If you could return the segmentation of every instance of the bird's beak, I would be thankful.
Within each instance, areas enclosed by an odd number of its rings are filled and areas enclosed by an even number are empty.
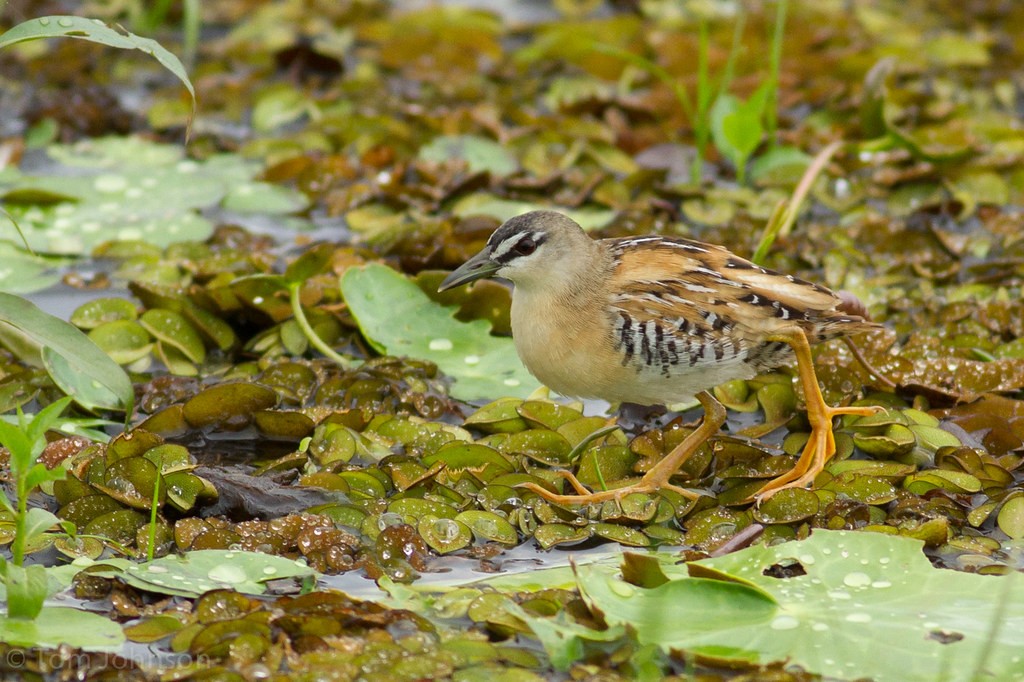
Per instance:
[[[501,268],[501,264],[491,261],[490,256],[491,251],[490,247],[486,247],[447,276],[439,286],[438,291],[442,292],[463,284],[492,276]]]

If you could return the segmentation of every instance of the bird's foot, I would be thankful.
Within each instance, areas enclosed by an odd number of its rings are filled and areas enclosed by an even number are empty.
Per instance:
[[[760,504],[782,490],[790,488],[804,488],[810,486],[818,475],[823,471],[828,461],[835,454],[835,443],[832,428],[832,417],[845,415],[870,416],[885,411],[885,408],[877,406],[864,406],[832,407],[823,404],[823,413],[818,414],[817,418],[812,418],[812,431],[803,452],[794,467],[788,472],[770,481],[751,496],[751,501]]]

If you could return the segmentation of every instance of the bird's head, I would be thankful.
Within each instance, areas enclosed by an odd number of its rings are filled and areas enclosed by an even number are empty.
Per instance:
[[[510,280],[519,287],[541,286],[551,288],[577,274],[575,270],[582,264],[591,263],[586,256],[595,244],[575,221],[555,211],[533,211],[512,218],[504,223],[492,234],[484,248],[448,276],[440,285],[439,292],[476,280],[491,277],[498,277]]]

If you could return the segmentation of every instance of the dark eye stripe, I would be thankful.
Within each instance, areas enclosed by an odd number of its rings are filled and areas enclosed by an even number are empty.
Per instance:
[[[527,233],[523,232],[506,239],[497,246],[491,256],[491,260],[504,265],[518,258],[523,257],[523,254],[517,252],[517,247],[525,240],[529,240],[533,242],[533,252],[546,240],[546,233],[538,232]]]

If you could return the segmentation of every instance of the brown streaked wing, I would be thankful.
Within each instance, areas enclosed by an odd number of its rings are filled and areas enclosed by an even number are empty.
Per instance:
[[[824,287],[760,267],[718,246],[691,241],[648,237],[633,239],[612,240],[610,247],[617,264],[611,284],[612,291],[620,291],[634,301],[628,307],[640,320],[648,316],[683,317],[700,326],[730,328],[737,325],[755,333],[766,334],[795,322],[821,338],[873,328],[872,324],[856,316],[837,311],[842,302],[838,296]]]

